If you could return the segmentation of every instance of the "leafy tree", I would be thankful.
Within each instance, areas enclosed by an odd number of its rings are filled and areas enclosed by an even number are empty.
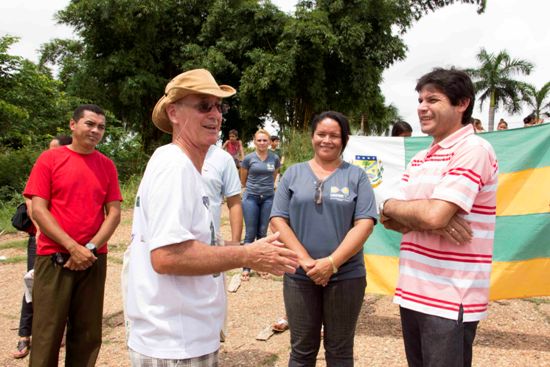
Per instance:
[[[538,120],[542,115],[546,115],[546,117],[550,117],[550,82],[547,82],[540,90],[536,90],[535,86],[529,85],[527,86],[528,94],[526,103],[533,109],[533,113]]]
[[[293,128],[306,129],[313,115],[323,110],[332,109],[342,111],[351,117],[352,124],[365,126],[368,133],[383,131],[387,125],[386,115],[390,113],[379,88],[383,71],[396,61],[405,58],[406,48],[401,37],[414,21],[428,12],[453,3],[453,1],[432,1],[336,0],[298,1],[296,15],[287,22],[279,43],[273,49],[255,50],[250,54],[254,61],[253,65],[243,72],[240,88],[243,114],[257,114],[262,111],[269,111],[271,117],[277,121],[282,128]],[[480,12],[484,7],[484,1],[462,1],[480,4]]]
[[[355,120],[368,121],[369,131],[383,130],[382,116],[387,112],[379,86],[383,70],[396,61],[405,57],[406,48],[400,36],[423,14],[456,2],[451,0],[338,0],[300,1],[295,16],[290,16],[280,11],[268,0],[107,0],[73,0],[66,9],[58,13],[58,21],[74,27],[81,40],[75,43],[56,41],[44,48],[44,63],[62,64],[60,75],[67,91],[97,103],[112,111],[125,127],[140,134],[146,151],[150,151],[163,139],[162,135],[150,122],[151,112],[167,81],[187,68],[207,67],[218,80],[236,87],[240,93],[229,101],[232,107],[223,126],[224,131],[237,126],[245,138],[268,119],[274,119],[283,127],[305,127],[314,113],[327,109],[336,109],[348,114]],[[478,4],[481,11],[485,0],[456,0],[465,3]]]
[[[480,111],[485,100],[489,100],[489,110],[488,125],[489,131],[494,131],[494,121],[495,111],[502,107],[510,113],[518,113],[521,109],[521,102],[527,99],[528,91],[527,83],[514,79],[515,74],[529,75],[533,68],[533,64],[527,61],[519,59],[512,59],[504,49],[497,54],[488,53],[483,47],[478,54],[477,57],[481,65],[476,69],[468,69],[467,71],[471,76],[474,82],[476,93],[481,93],[479,98],[480,104]]]
[[[60,83],[52,78],[48,73],[44,73],[33,63],[18,56],[14,56],[7,53],[9,47],[19,39],[15,37],[5,36],[0,38],[0,144],[5,148],[20,148],[25,145],[39,145],[57,133],[59,129],[67,128],[69,119],[68,113],[76,103],[75,99],[59,91]]]

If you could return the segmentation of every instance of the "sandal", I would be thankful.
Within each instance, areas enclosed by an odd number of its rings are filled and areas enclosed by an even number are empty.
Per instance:
[[[241,280],[244,281],[249,281],[250,275],[249,271],[243,271],[241,275]]]
[[[272,325],[272,330],[275,332],[283,332],[289,329],[289,326],[288,321],[286,318],[286,316],[283,316],[274,323]]]
[[[267,272],[259,272],[260,277],[265,280],[268,279],[270,279],[270,274]]]
[[[12,354],[13,358],[18,359],[20,359],[25,357],[29,354],[30,350],[30,343],[31,345],[30,339],[20,339],[17,344],[17,351]]]

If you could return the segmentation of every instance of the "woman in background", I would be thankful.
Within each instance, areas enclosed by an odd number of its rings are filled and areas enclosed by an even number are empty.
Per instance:
[[[393,137],[410,137],[412,134],[412,127],[407,122],[403,121],[398,121],[393,125],[391,133],[392,138]]]
[[[254,138],[255,151],[249,154],[243,159],[241,167],[241,183],[245,190],[242,200],[242,207],[245,224],[245,237],[244,241],[245,245],[253,242],[257,239],[265,237],[267,233],[269,218],[273,202],[274,190],[274,181],[279,171],[280,165],[279,157],[268,149],[270,145],[270,135],[267,131],[260,129],[255,133]],[[246,281],[249,279],[250,269],[244,268],[240,279]]]

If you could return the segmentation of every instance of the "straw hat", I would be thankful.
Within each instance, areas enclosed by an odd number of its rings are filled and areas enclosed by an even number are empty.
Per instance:
[[[229,97],[235,94],[236,90],[230,86],[226,85],[218,85],[214,78],[208,70],[202,69],[195,69],[180,74],[171,80],[166,86],[164,95],[160,98],[155,107],[152,114],[152,119],[155,125],[162,131],[171,134],[172,132],[172,125],[166,113],[166,106],[190,94],[203,94],[212,95],[221,98]]]

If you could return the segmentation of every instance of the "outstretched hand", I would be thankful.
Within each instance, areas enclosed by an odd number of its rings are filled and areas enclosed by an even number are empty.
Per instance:
[[[249,267],[259,272],[268,272],[274,275],[280,276],[286,273],[294,273],[299,265],[297,254],[293,251],[285,248],[284,244],[278,241],[279,233],[277,232],[273,234],[256,241],[245,247],[247,251],[247,263]]]

